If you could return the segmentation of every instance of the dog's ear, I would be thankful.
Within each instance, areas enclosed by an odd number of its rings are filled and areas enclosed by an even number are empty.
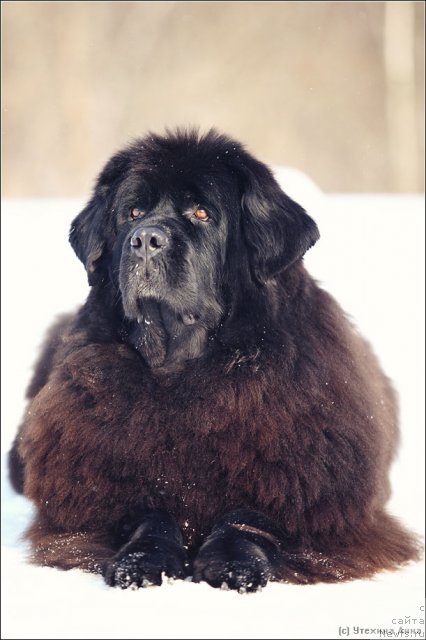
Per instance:
[[[102,278],[101,259],[106,249],[106,238],[111,236],[111,222],[108,215],[117,186],[124,175],[129,164],[129,153],[121,152],[112,157],[102,171],[97,180],[92,198],[78,216],[72,222],[69,235],[69,241],[77,256],[83,263],[87,272],[89,285],[95,285]]]
[[[89,283],[91,286],[98,282],[98,261],[104,253],[105,247],[105,238],[103,233],[102,224],[105,224],[104,220],[106,209],[106,200],[100,195],[95,193],[87,205],[73,221],[71,225],[69,237],[71,245],[77,256],[83,263],[86,269]]]
[[[316,224],[303,208],[284,193],[266,165],[249,156],[248,162],[239,164],[243,171],[243,186],[242,203],[243,215],[242,220],[244,237],[251,250],[251,258],[254,275],[260,282],[264,282],[291,265],[303,256],[307,250],[315,244],[319,237],[319,232]]]

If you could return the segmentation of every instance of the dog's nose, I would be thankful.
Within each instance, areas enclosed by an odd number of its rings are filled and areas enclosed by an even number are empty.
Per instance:
[[[141,227],[134,232],[130,239],[131,250],[139,257],[149,260],[153,256],[161,252],[168,243],[168,238],[165,232],[158,226],[148,226],[144,227]]]

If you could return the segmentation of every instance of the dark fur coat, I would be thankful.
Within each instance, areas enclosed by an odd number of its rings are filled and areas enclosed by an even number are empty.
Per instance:
[[[70,240],[89,275],[90,295],[76,315],[61,318],[51,330],[29,390],[30,403],[10,457],[11,479],[37,506],[37,516],[28,534],[32,544],[32,559],[38,564],[102,572],[111,585],[160,583],[159,572],[247,590],[270,579],[304,583],[367,577],[382,569],[392,569],[418,556],[417,545],[411,535],[384,509],[389,495],[388,471],[398,443],[397,410],[394,392],[371,350],[328,293],[322,290],[303,268],[302,255],[318,238],[317,226],[302,209],[281,191],[268,169],[247,153],[238,143],[212,132],[201,138],[192,132],[146,137],[113,157],[100,175],[91,201],[73,223]]]

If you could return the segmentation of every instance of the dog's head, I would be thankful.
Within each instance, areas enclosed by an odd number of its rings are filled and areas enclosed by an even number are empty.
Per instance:
[[[70,240],[75,252],[85,265],[92,285],[108,279],[113,281],[121,296],[124,315],[128,320],[150,322],[144,310],[150,305],[160,305],[162,324],[200,325],[208,331],[218,326],[232,301],[233,293],[253,287],[262,287],[302,257],[318,238],[317,226],[304,210],[283,192],[266,166],[256,160],[238,143],[213,131],[201,137],[192,131],[157,136],[151,135],[136,141],[109,161],[98,178],[92,199],[72,224]]]

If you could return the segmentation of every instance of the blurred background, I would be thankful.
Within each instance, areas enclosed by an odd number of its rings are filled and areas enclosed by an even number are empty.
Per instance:
[[[98,171],[111,154],[134,137],[178,125],[197,125],[203,130],[213,126],[241,140],[257,157],[270,164],[296,167],[309,175],[326,192],[419,192],[423,191],[424,125],[424,2],[44,2],[6,1],[2,2],[3,58],[3,195],[11,197],[52,196],[87,196]]]

